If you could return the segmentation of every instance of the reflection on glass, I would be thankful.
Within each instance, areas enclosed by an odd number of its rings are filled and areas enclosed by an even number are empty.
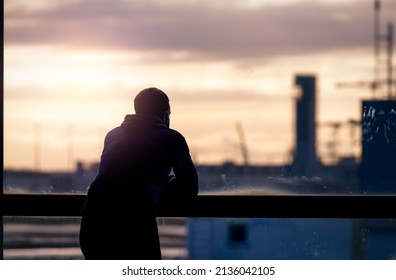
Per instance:
[[[4,193],[81,193],[85,193],[96,174],[98,166],[97,164],[87,167],[86,167],[80,162],[78,162],[74,171],[60,171],[54,172],[48,171],[18,170],[5,170],[3,173],[3,187]]]

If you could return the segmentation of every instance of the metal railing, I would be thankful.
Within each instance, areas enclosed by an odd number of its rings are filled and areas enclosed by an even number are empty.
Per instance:
[[[241,196],[199,195],[195,200],[186,202],[175,199],[159,205],[158,216],[167,217],[233,217],[300,218],[396,218],[396,195],[291,195],[269,196]],[[4,194],[2,200],[2,216],[80,216],[82,207],[86,196],[82,194]]]
[[[396,195],[291,195],[269,196],[241,196],[199,195],[195,200],[186,202],[177,199],[159,204],[158,217],[207,217],[218,218],[225,217],[248,218],[348,218],[371,219],[396,219]],[[85,200],[85,194],[1,194],[1,228],[4,216],[55,216],[66,217],[81,216],[81,210]],[[3,244],[1,244],[0,258],[3,259]]]

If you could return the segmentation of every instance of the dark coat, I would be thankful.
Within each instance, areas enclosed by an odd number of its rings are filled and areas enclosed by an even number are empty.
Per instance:
[[[169,128],[157,117],[146,115],[127,115],[122,125],[110,131],[106,136],[98,174],[88,190],[87,199],[83,211],[80,235],[80,243],[82,251],[86,259],[157,259],[161,258],[156,220],[156,211],[161,194],[175,196],[185,200],[195,197],[198,192],[198,179],[196,170],[190,156],[188,146],[183,136],[178,132]]]

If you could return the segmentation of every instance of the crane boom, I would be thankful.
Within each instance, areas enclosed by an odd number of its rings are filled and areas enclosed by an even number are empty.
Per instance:
[[[245,137],[244,131],[241,123],[239,121],[235,123],[236,129],[238,134],[240,147],[243,159],[244,165],[247,166],[249,165],[249,161],[248,150]]]

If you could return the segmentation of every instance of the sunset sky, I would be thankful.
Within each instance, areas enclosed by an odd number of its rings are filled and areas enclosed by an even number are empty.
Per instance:
[[[105,133],[122,122],[125,115],[133,112],[133,98],[142,88],[154,86],[160,88],[170,96],[172,109],[171,126],[186,137],[194,160],[198,163],[219,163],[230,160],[241,164],[242,158],[238,146],[237,121],[242,125],[252,164],[286,163],[294,144],[294,102],[297,92],[293,84],[296,74],[308,74],[317,76],[317,119],[319,123],[346,122],[350,119],[360,119],[360,99],[373,97],[368,88],[335,88],[337,82],[371,81],[373,77],[373,0],[93,0],[66,0],[62,1],[42,0],[4,0],[4,168],[52,170],[71,169],[75,161],[80,160],[89,163],[98,161]],[[386,23],[396,19],[396,1],[381,0],[381,30],[385,32]],[[345,155],[359,153],[353,146],[346,125],[340,132],[340,152]],[[331,140],[331,129],[319,126],[317,149],[322,157],[327,154],[326,143]]]

